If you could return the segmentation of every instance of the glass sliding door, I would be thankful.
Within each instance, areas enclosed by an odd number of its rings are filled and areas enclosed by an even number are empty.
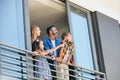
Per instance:
[[[78,66],[80,66],[90,69],[94,69],[93,60],[93,53],[91,43],[90,28],[89,30],[90,26],[89,28],[88,15],[89,11],[87,11],[83,9],[82,9],[76,5],[74,6],[75,5],[69,2],[67,2],[68,17],[69,19],[70,30],[72,34],[75,46],[74,45],[75,51],[74,50],[75,55],[75,59],[77,63]]]
[[[15,47],[22,49],[25,49],[25,41],[24,28],[23,11],[22,0],[0,0],[0,12],[1,10],[0,15],[0,42],[3,46],[3,44]],[[25,76],[23,77],[24,72],[27,73],[21,69],[23,64],[19,61],[17,60],[19,60],[23,61],[22,60],[24,59],[19,56],[16,55],[22,54],[25,55],[25,53],[18,52],[17,50],[13,50],[7,47],[6,48],[2,48],[0,45],[0,80],[23,80],[23,79],[25,80],[26,78]],[[18,72],[19,74],[19,75],[17,74]]]

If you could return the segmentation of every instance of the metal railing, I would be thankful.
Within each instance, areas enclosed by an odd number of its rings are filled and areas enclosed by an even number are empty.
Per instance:
[[[60,68],[60,66],[51,64],[46,62],[43,62],[39,60],[32,57],[33,52],[26,50],[21,49],[11,46],[3,44],[0,44],[0,80],[42,80],[36,76],[35,75],[35,74],[40,75],[45,75],[47,76],[56,78],[60,80],[65,80],[60,78],[62,77],[57,76],[53,76],[49,74],[40,73],[39,71],[33,69],[35,68],[33,67],[38,68],[42,70],[45,69],[43,70],[53,71],[60,74],[60,72],[56,70],[49,69],[44,67],[42,67],[38,65],[33,64],[33,61],[40,62],[43,64],[50,65],[52,65],[56,67],[56,68]],[[98,71],[92,70],[82,67],[70,65],[71,66],[72,66],[76,69],[70,69],[69,67],[69,71],[75,72],[74,73],[74,75],[68,74],[66,75],[69,76],[76,78],[73,80],[106,80],[106,76],[105,73],[100,72]],[[46,56],[40,56],[43,58],[51,59],[50,57]],[[64,73],[63,73],[61,74],[66,74]]]

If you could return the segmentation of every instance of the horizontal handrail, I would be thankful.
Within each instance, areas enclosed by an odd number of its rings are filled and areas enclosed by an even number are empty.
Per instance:
[[[31,54],[29,55],[33,56],[31,55],[35,53],[31,51],[18,48],[4,44],[0,43],[0,47],[1,51],[0,49],[1,52],[9,53],[15,56],[22,57],[22,60],[15,58],[3,55],[0,55],[0,58],[4,59],[8,59],[14,62],[14,61],[22,64],[22,68],[21,66],[15,66],[14,64],[14,66],[23,70],[24,70],[36,73],[40,74],[42,73],[39,73],[39,72],[27,69],[25,68],[28,68],[23,66],[27,65],[36,67],[41,68],[41,67],[35,65],[30,63],[26,63],[28,62],[25,60],[29,60],[40,61],[35,59],[34,59],[31,57],[26,56],[27,54]],[[82,72],[70,69],[67,70],[72,71],[76,72],[74,73],[83,74],[81,75],[80,76],[81,77],[82,76],[82,79],[83,77],[84,79],[87,74],[87,76],[89,76],[94,77],[98,79],[105,79],[105,74],[105,73],[93,70],[78,66],[75,66],[71,64],[69,65],[76,67],[74,68],[79,68],[81,70],[83,71]],[[52,58],[48,56],[44,56],[40,55],[40,56],[48,59],[52,59]],[[57,67],[61,67],[60,66],[51,64],[49,63],[46,64],[52,65]],[[78,76],[74,75],[70,75],[68,76],[72,76],[78,78],[79,78],[79,76]],[[14,50],[12,51],[14,52],[7,51],[6,49]],[[49,70],[51,71],[55,71],[53,72],[61,73],[59,72],[54,70]],[[96,76],[99,75],[104,76],[103,78]],[[15,54],[13,53],[17,53],[17,50],[19,54]],[[87,73],[82,70],[88,71]],[[55,77],[60,78],[57,76],[52,76]],[[43,68],[41,69],[45,69],[47,68]],[[45,64],[47,63],[42,62]],[[83,76],[82,75],[85,75],[85,76]],[[65,74],[64,72],[63,74]],[[45,73],[44,75],[46,75]],[[4,49],[5,48],[5,51]],[[34,76],[33,77],[34,79]]]

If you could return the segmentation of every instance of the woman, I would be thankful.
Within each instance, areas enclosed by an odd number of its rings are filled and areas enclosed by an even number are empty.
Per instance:
[[[69,32],[65,32],[61,35],[62,41],[62,43],[65,43],[65,46],[62,47],[60,51],[59,56],[60,57],[62,61],[59,63],[57,64],[61,67],[58,68],[58,73],[59,71],[58,75],[61,79],[68,80],[69,80],[69,72],[68,68],[69,70],[68,65],[69,64],[71,63],[71,59],[73,54],[73,46],[72,37],[70,33]]]
[[[40,35],[41,31],[39,27],[40,26],[34,25],[31,29],[32,36],[31,34],[32,40],[32,51],[36,52],[33,54],[33,58],[37,59],[37,61],[33,61],[33,64],[37,67],[33,67],[35,71],[36,71],[38,72],[34,73],[34,76],[41,79],[42,80],[52,80],[50,69],[47,61],[46,58],[40,56],[44,56],[51,52],[52,52],[61,47],[65,45],[63,44],[62,44],[56,47],[49,50],[46,50],[45,52],[43,42],[38,39],[38,38]]]

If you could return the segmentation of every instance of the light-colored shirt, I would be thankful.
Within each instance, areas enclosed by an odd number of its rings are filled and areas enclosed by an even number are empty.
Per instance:
[[[55,40],[51,40],[53,47],[56,47],[55,42]],[[56,51],[53,52],[55,56],[57,56]]]
[[[70,50],[69,46],[68,48],[65,55],[64,56],[63,60],[64,60],[66,63],[69,56]]]

